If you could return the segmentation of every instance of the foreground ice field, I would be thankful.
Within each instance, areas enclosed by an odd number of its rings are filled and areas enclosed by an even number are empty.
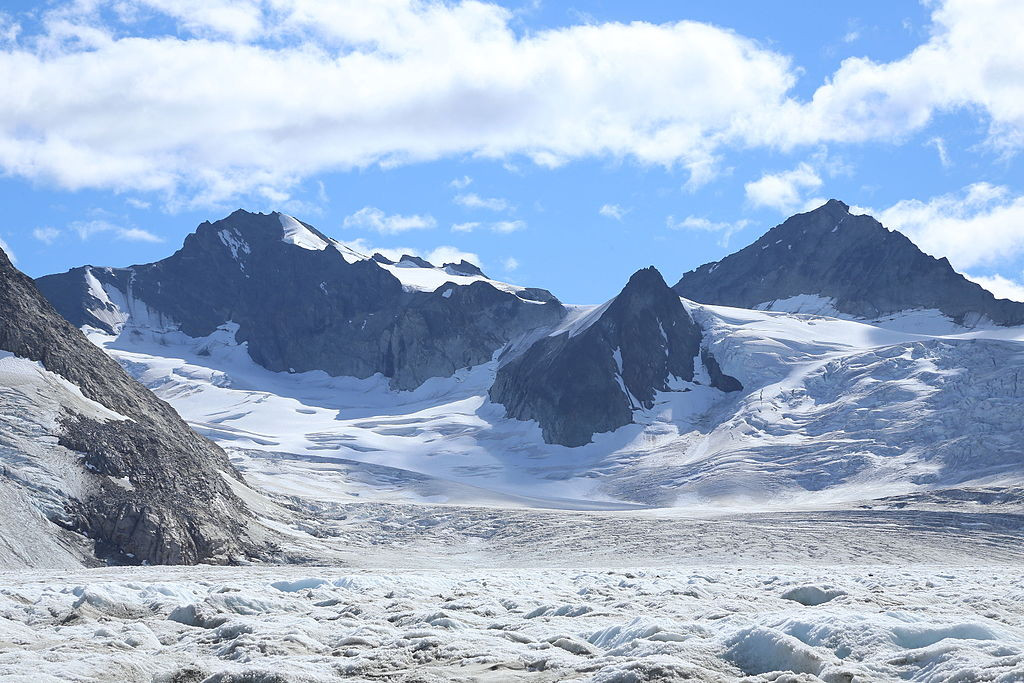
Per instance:
[[[742,396],[721,397],[704,386],[666,395],[632,424],[576,450],[542,443],[537,425],[508,420],[486,398],[496,361],[399,395],[380,379],[329,378],[321,373],[270,373],[254,365],[235,342],[231,324],[201,341],[150,325],[96,341],[203,433],[224,446],[250,486],[229,482],[278,539],[281,566],[74,569],[0,574],[0,679],[199,682],[355,681],[775,681],[1024,681],[1024,489],[1020,488],[1021,385],[1024,351],[1020,330],[934,330],[865,324],[819,316],[697,306],[714,335],[715,353],[749,388]]]
[[[1024,681],[1024,582],[1019,567],[852,566],[698,566],[652,569],[472,569],[431,564],[422,569],[362,570],[315,568],[124,568],[0,578],[0,678],[15,681],[87,680],[132,681],[320,681],[345,676],[358,681],[737,681]]]

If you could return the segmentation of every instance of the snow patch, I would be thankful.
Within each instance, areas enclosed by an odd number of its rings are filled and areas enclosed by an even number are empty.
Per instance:
[[[320,251],[325,249],[329,246],[328,242],[323,239],[314,233],[293,217],[285,214],[278,214],[283,231],[283,241],[308,250],[315,251]]]

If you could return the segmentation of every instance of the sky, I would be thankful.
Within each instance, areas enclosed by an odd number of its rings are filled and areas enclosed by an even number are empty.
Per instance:
[[[168,257],[198,224],[238,209],[286,212],[361,250],[419,254],[438,262],[468,258],[496,279],[549,289],[567,303],[598,303],[616,294],[634,270],[654,264],[671,285],[686,271],[739,249],[782,220],[835,197],[909,235],[920,247],[1001,296],[1024,301],[1024,2],[1009,0],[864,1],[852,3],[673,0],[617,2],[345,0],[3,0],[0,11],[0,196],[0,245],[33,277],[85,264],[123,266]]]

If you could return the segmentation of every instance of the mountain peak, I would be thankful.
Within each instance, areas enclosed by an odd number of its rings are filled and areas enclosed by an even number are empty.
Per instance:
[[[673,289],[680,295],[703,303],[782,311],[839,314],[871,320],[908,310],[937,310],[958,324],[973,326],[984,320],[1004,325],[1024,324],[1024,304],[996,300],[991,294],[956,272],[945,258],[937,259],[924,253],[904,234],[887,229],[870,215],[851,214],[846,204],[833,198],[815,210],[792,216],[740,251],[686,273]]]
[[[668,285],[659,271],[653,265],[638,270],[632,274],[622,291],[641,288],[644,289],[669,289]]]

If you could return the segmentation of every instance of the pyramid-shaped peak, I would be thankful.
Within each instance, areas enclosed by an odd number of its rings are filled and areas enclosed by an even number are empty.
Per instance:
[[[636,289],[668,289],[668,286],[660,272],[654,266],[650,266],[639,270],[632,275],[622,291],[625,292]]]

